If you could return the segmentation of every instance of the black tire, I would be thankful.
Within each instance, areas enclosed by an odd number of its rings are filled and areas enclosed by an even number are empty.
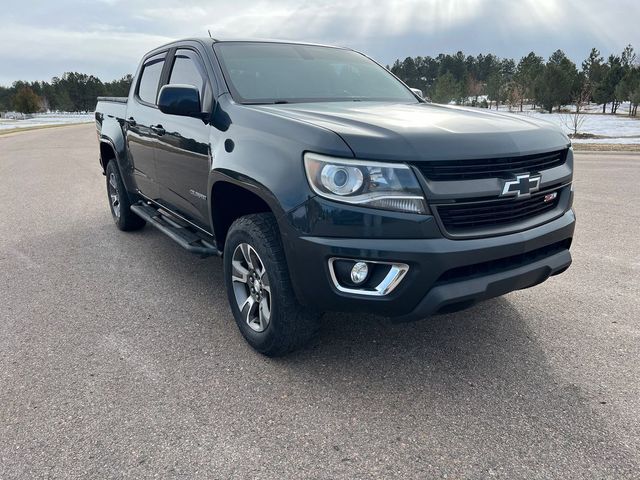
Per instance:
[[[117,227],[123,231],[131,231],[141,229],[147,223],[143,219],[131,211],[131,203],[117,166],[114,161],[110,161],[107,165],[105,172],[106,174],[106,182],[109,205],[113,219]]]
[[[312,309],[305,308],[299,304],[293,291],[277,223],[273,215],[269,213],[246,215],[234,221],[228,233],[224,250],[224,263],[225,283],[231,309],[237,324],[246,341],[257,351],[267,356],[280,356],[292,351],[308,342],[317,331],[320,313]],[[256,281],[263,285],[252,302],[242,310],[240,305],[244,294],[254,297],[249,291]],[[263,302],[270,317],[263,322]],[[247,264],[244,250],[248,250],[252,262]],[[254,322],[249,321],[252,308],[257,309],[252,312],[256,317]],[[249,274],[254,271],[252,276],[243,274],[244,270]],[[240,277],[249,279],[241,282]],[[259,264],[263,264],[262,272]]]

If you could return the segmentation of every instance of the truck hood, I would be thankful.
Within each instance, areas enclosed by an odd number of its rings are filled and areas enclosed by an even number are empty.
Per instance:
[[[492,112],[485,110],[422,103],[406,104],[371,102],[328,102],[324,103],[285,104],[252,106],[251,107],[332,130],[344,140],[358,158],[410,161],[419,161],[480,158],[523,155],[566,148],[570,142],[566,135],[553,124],[521,115]]]

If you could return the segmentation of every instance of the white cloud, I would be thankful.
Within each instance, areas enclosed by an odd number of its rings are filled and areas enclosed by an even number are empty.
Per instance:
[[[214,36],[279,38],[345,45],[360,49],[385,63],[411,55],[433,55],[460,50],[473,54],[490,51],[499,55],[517,57],[532,50],[546,57],[557,48],[562,48],[578,62],[595,46],[605,53],[618,52],[628,43],[638,39],[636,22],[640,15],[640,4],[635,0],[619,0],[603,3],[599,0],[318,0],[227,0],[223,1],[183,0],[178,3],[173,0],[102,0],[91,2],[76,0],[36,1],[38,0],[5,1],[0,32],[0,83],[8,83],[16,78],[45,79],[69,70],[82,69],[112,78],[133,70],[144,52],[166,41],[187,36],[206,36],[209,28]]]
[[[142,54],[160,44],[168,42],[172,38],[158,35],[130,32],[103,27],[90,31],[73,31],[27,27],[9,27],[4,29],[2,43],[3,52],[2,56],[12,61],[36,61],[43,58],[56,58],[62,60],[75,60],[91,58],[105,62],[120,62],[124,60],[131,60],[136,64]],[[25,37],[37,39],[37,42],[25,42]]]
[[[139,18],[168,25],[188,21],[192,29],[204,31],[208,28],[217,35],[228,37],[243,37],[298,38],[338,31],[361,37],[380,34],[387,35],[396,35],[415,32],[437,31],[470,21],[482,9],[483,1],[479,0],[390,0],[383,2],[372,0],[359,0],[348,3],[334,0],[324,0],[311,3],[288,0],[277,2],[261,0],[250,2],[226,2],[222,4],[190,4],[183,6],[145,8],[138,14]]]

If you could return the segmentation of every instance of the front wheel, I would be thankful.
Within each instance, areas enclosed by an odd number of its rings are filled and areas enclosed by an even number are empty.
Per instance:
[[[301,306],[297,301],[292,288],[276,220],[272,214],[252,214],[236,220],[230,228],[225,244],[224,255],[225,282],[230,305],[238,327],[249,344],[257,351],[268,356],[280,356],[292,351],[307,342],[317,332],[319,313]]]

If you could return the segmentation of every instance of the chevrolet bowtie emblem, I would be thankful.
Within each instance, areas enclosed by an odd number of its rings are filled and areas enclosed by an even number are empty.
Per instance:
[[[517,175],[515,180],[507,181],[505,183],[502,191],[501,196],[514,196],[519,197],[528,195],[539,190],[541,177],[540,175],[531,176],[529,173]]]

